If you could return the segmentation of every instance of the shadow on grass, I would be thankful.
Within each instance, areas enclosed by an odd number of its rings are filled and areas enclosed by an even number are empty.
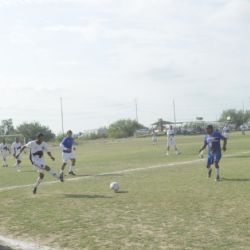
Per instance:
[[[250,179],[244,178],[233,178],[235,179],[231,178],[221,178],[222,181],[231,181],[246,182],[250,182]]]
[[[65,194],[63,195],[67,198],[71,198],[86,199],[109,199],[113,197],[109,196],[101,195],[97,195],[81,194]]]
[[[120,190],[114,193],[119,194],[124,194],[129,192],[126,190]]]
[[[225,158],[240,158],[238,159],[250,158],[250,155],[239,155],[235,156],[229,156]]]
[[[0,245],[0,250],[14,250],[14,249],[6,246]]]

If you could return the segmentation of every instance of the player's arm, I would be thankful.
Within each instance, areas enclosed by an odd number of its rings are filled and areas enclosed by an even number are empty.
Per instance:
[[[25,145],[21,147],[19,154],[14,157],[18,158],[24,150],[24,149],[28,147]]]
[[[226,151],[227,147],[226,149],[227,143],[227,138],[224,137],[223,142],[223,146],[222,147],[223,151]]]
[[[54,156],[51,154],[52,153],[48,151],[47,153],[50,158],[54,161],[55,161],[55,160]]]
[[[200,148],[199,153],[200,153],[206,148],[207,144],[203,143],[205,144]]]

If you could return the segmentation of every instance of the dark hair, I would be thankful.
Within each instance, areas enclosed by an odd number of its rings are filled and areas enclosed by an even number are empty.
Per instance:
[[[45,135],[42,133],[38,133],[37,136],[37,138],[42,137]]]
[[[206,128],[209,129],[213,130],[213,125],[209,124],[209,126],[208,124]]]

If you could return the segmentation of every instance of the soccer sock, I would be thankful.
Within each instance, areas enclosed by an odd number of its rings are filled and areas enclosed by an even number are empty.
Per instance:
[[[52,169],[51,169],[47,172],[53,177],[58,178],[57,172],[56,174]]]
[[[220,175],[220,169],[218,168],[216,168],[216,176],[219,177]]]
[[[70,171],[74,172],[74,167],[75,166],[71,165],[70,166],[69,172],[72,172]]]

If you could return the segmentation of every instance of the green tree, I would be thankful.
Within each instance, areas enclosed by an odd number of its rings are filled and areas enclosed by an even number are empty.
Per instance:
[[[38,133],[43,133],[44,135],[45,140],[47,141],[55,138],[55,134],[49,129],[49,127],[42,125],[41,124],[37,122],[27,123],[25,122],[17,127],[16,129],[17,133],[19,133],[23,135],[26,139],[27,141],[30,140],[34,140],[36,137]]]
[[[244,123],[250,120],[250,112],[249,110],[244,112],[241,110],[230,109],[223,111],[219,119],[219,121],[223,122],[227,121],[227,117],[230,117],[231,119],[230,121],[236,125],[238,127]]]
[[[109,128],[108,129],[108,136],[112,138],[124,138],[128,137],[133,136],[135,131],[138,129],[145,128],[143,125],[138,123],[137,121],[129,119],[121,119],[123,120],[119,120],[111,124]]]
[[[7,135],[9,135],[14,134],[15,130],[14,128],[12,119],[5,119],[7,120],[3,120],[1,121],[0,130],[0,134]]]

